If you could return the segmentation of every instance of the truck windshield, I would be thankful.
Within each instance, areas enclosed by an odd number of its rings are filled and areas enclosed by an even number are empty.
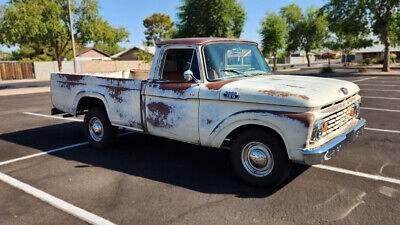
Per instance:
[[[204,53],[207,70],[207,80],[212,81],[226,79],[244,76],[250,76],[267,74],[271,73],[269,68],[265,60],[256,45],[245,43],[216,43],[207,45],[204,48]]]

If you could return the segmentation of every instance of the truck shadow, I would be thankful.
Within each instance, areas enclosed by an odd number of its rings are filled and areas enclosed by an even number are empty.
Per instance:
[[[229,161],[229,150],[207,148],[138,133],[132,133],[116,139],[116,144],[108,149],[100,150],[92,149],[87,145],[68,150],[54,152],[49,154],[64,159],[79,162],[74,168],[78,171],[87,167],[99,167],[127,174],[182,187],[203,193],[222,194],[232,194],[241,198],[263,198],[271,195],[285,186],[306,170],[307,166],[295,164],[291,174],[285,182],[276,188],[256,188],[241,183],[235,176]],[[72,122],[31,129],[0,135],[1,140],[44,151],[73,144],[84,141],[80,122]]]

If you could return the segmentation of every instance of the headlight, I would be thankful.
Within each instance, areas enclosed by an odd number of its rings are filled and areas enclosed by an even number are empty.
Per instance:
[[[316,123],[315,122],[312,133],[311,138],[312,141],[318,141],[321,137],[325,135],[328,128],[328,122],[322,121],[320,121]]]
[[[353,117],[358,118],[359,117],[360,109],[360,102],[356,102],[358,103],[355,103]]]

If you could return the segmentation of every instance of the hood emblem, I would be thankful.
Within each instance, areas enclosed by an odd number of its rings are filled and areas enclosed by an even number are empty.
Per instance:
[[[225,98],[234,99],[238,99],[240,97],[238,93],[234,91],[227,91],[223,93],[223,95]]]
[[[341,92],[346,95],[348,94],[348,89],[343,87],[341,89],[340,87],[340,92]]]

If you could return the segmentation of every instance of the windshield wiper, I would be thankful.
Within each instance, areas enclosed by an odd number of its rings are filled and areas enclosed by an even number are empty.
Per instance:
[[[232,72],[237,74],[241,74],[243,73],[236,70],[230,69],[224,69],[219,71],[228,72]]]

